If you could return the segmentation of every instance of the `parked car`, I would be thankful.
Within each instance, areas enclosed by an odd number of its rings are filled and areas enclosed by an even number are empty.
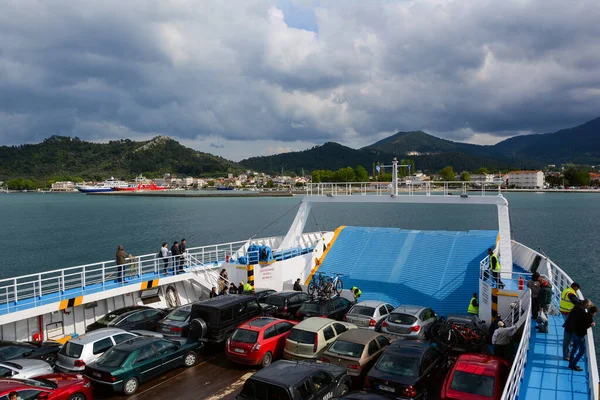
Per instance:
[[[344,318],[345,321],[352,323],[360,327],[371,329],[375,329],[376,325],[380,322],[394,310],[394,308],[391,304],[374,300],[365,300],[353,305]]]
[[[5,377],[19,379],[23,379],[35,377],[41,375],[51,374],[54,372],[52,366],[48,363],[42,360],[26,359],[14,359],[10,361],[0,362],[0,376]]]
[[[296,314],[296,318],[300,320],[311,317],[324,317],[341,321],[353,304],[348,300],[342,297],[338,297],[333,299],[325,299],[311,300],[302,304],[300,308]]]
[[[168,337],[187,337],[189,329],[192,304],[187,304],[173,310],[161,320],[157,323],[157,331]]]
[[[10,360],[19,358],[36,359],[41,359],[53,365],[56,360],[56,356],[62,345],[57,342],[48,341],[44,342],[27,342],[5,341],[0,341],[0,361]]]
[[[58,358],[56,362],[56,369],[61,372],[80,372],[85,370],[85,366],[94,361],[106,351],[115,345],[139,335],[132,332],[128,332],[118,328],[105,328],[96,330],[68,340],[58,353]]]
[[[427,343],[403,340],[397,340],[388,347],[368,373],[365,379],[364,386],[366,390],[398,398],[422,398],[435,391],[436,385],[442,381],[447,369],[448,363],[446,355],[434,346]]]
[[[447,375],[442,388],[441,397],[442,400],[458,399],[463,400],[478,400],[489,399],[498,400],[501,398],[504,387],[510,371],[510,364],[505,360],[498,357],[480,354],[462,354],[458,358],[453,367]]]
[[[156,331],[157,322],[163,318],[169,312],[166,310],[142,306],[129,306],[108,313],[95,322],[87,326],[86,332],[109,327],[114,327],[126,330],[143,330]]]
[[[284,353],[284,358],[290,360],[317,360],[331,343],[338,337],[345,332],[351,329],[357,329],[357,326],[349,323],[335,321],[330,319],[314,317],[305,320],[301,322],[293,328],[287,338]]]
[[[291,330],[298,323],[294,321],[290,321],[269,317],[257,317],[239,326],[227,341],[226,346],[226,353],[229,360],[244,364],[267,366],[274,360],[281,358],[285,346],[285,342]]]
[[[364,329],[353,329],[339,335],[332,345],[325,351],[320,359],[321,361],[331,363],[346,368],[349,376],[362,383],[365,375],[377,360],[382,353],[390,344],[390,339],[382,334],[372,331]]]
[[[426,307],[416,306],[399,306],[392,311],[382,322],[380,332],[392,334],[408,339],[412,339],[421,340],[428,337],[429,331],[432,325],[436,320],[436,313],[431,309]]]
[[[304,292],[292,291],[285,291],[272,294],[265,299],[265,302],[270,305],[277,307],[277,311],[273,314],[277,317],[287,319],[289,320],[295,317],[302,304],[310,300],[310,296]]]
[[[245,383],[241,392],[235,400],[263,400],[267,399],[282,400],[326,400],[331,399],[335,396],[342,396],[350,391],[350,379],[343,368],[329,364],[324,364],[300,362],[295,362],[284,360],[279,360],[252,375]]]
[[[270,305],[268,309],[263,308],[254,297],[242,295],[229,295],[225,296],[220,296],[207,300],[193,304],[191,312],[189,332],[188,337],[205,341],[214,342],[223,342],[228,339],[239,325],[257,316],[273,314],[274,310]]]
[[[199,352],[203,346],[202,342],[197,341],[179,342],[150,337],[137,337],[123,342],[111,348],[95,361],[88,365],[85,370],[85,375],[100,386],[109,388],[116,392],[121,392],[127,395],[131,395],[136,392],[140,384],[178,366],[192,367],[197,362]]]
[[[241,294],[246,295],[248,295],[256,297],[259,302],[260,303],[264,303],[266,299],[267,298],[271,295],[277,293],[277,291],[272,289],[264,288],[255,288],[254,290],[250,291],[245,291]]]
[[[64,400],[89,400],[93,399],[91,385],[89,379],[81,375],[69,374],[48,374],[29,379],[0,378],[0,400],[8,399],[9,394],[14,391],[18,393],[20,400],[33,399]],[[22,394],[27,393],[27,398]]]

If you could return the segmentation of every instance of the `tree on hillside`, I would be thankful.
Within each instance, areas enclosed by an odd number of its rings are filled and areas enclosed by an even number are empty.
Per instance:
[[[338,182],[354,182],[356,177],[355,178],[355,173],[353,168],[351,167],[345,167],[347,168],[342,168],[338,170],[334,173],[334,180]]]
[[[274,186],[274,181],[270,179],[266,182],[265,187],[269,188],[273,188],[275,185]]]
[[[489,172],[488,168],[482,167],[480,168],[475,172],[478,174],[488,174]]]
[[[463,171],[460,176],[460,180],[463,181],[470,181],[471,179],[470,173],[466,171]]]
[[[587,172],[578,168],[574,167],[575,168],[570,168],[564,171],[564,176],[570,186],[589,186],[590,181],[590,177],[589,172]]]
[[[355,178],[357,182],[367,182],[369,181],[369,177],[368,173],[364,167],[360,165],[356,167],[355,172]]]
[[[455,173],[452,166],[446,166],[446,167],[442,169],[439,173],[443,181],[453,181],[455,178]]]

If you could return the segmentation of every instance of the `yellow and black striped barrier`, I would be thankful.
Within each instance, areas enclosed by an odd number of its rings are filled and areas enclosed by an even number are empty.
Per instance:
[[[248,265],[247,272],[247,278],[248,284],[250,284],[254,289],[254,265]]]
[[[141,290],[144,290],[149,289],[155,287],[157,287],[159,282],[159,279],[155,279],[153,280],[152,280],[144,282],[141,283]]]
[[[491,307],[491,311],[492,321],[495,321],[498,317],[498,295],[499,289],[496,288],[492,288],[492,297],[491,295],[492,300]]]
[[[83,296],[80,296],[66,300],[62,300],[59,305],[59,310],[64,310],[72,307],[81,305],[83,300]]]

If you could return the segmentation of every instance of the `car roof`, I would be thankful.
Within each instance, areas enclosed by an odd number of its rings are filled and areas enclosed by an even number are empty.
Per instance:
[[[392,313],[403,312],[401,313],[412,314],[416,314],[427,307],[411,305],[400,305],[393,310]]]
[[[36,344],[27,342],[9,341],[3,341],[5,340],[1,341],[0,342],[0,347],[9,346],[15,346],[34,347],[40,347]]]
[[[234,294],[232,295],[218,296],[198,303],[194,303],[192,307],[197,307],[216,308],[224,306],[232,305],[249,301],[254,299],[246,295],[240,295]]]
[[[311,332],[317,332],[326,326],[336,321],[331,319],[318,317],[312,317],[306,319],[302,321],[293,328],[295,329],[299,329]]]
[[[48,364],[48,363],[42,360],[38,359],[17,358],[19,359],[13,359],[5,361],[0,361],[0,364],[9,364],[11,363],[16,364],[22,367],[23,368],[28,368],[44,366]]]
[[[144,336],[137,336],[137,337],[124,341],[118,344],[113,347],[119,350],[125,351],[129,353],[134,351],[141,347],[159,340],[165,340],[163,339],[154,337]]]
[[[254,291],[254,293],[257,293],[267,291],[272,291],[277,292],[273,289],[267,288],[255,288]]]
[[[339,336],[336,340],[342,340],[355,343],[365,344],[369,342],[373,339],[378,336],[384,336],[380,333],[376,332],[372,330],[364,329],[350,329]]]
[[[391,343],[388,347],[385,352],[386,354],[390,353],[398,355],[404,355],[408,353],[418,354],[420,355],[424,353],[428,348],[432,347],[430,343],[411,340],[398,340]]]
[[[298,361],[278,360],[270,365],[269,367],[262,369],[252,375],[251,379],[255,379],[270,383],[287,386],[292,386],[301,381],[317,369],[329,371],[336,370],[343,371],[343,368],[330,364],[321,364],[308,362]]]
[[[381,301],[375,300],[365,300],[354,304],[354,306],[359,306],[372,307],[376,308],[382,305],[389,304],[389,303]]]
[[[122,329],[116,328],[101,328],[103,329],[94,330],[80,336],[75,337],[69,340],[69,342],[85,345],[117,334],[124,333],[128,333]]]
[[[257,317],[238,326],[238,328],[255,331],[260,331],[269,327],[279,322],[285,321],[283,320],[271,317]]]
[[[296,294],[302,293],[303,292],[295,291],[280,291],[282,292],[278,292],[271,295],[268,297],[290,297]]]
[[[502,365],[507,365],[506,361],[500,358],[493,356],[481,354],[464,354],[458,357],[455,367],[455,370],[476,374],[477,375],[494,376],[498,368]]]
[[[152,307],[145,306],[141,306],[137,305],[135,306],[129,306],[117,309],[107,313],[108,314],[114,314],[121,315],[134,311],[145,309],[149,309]]]

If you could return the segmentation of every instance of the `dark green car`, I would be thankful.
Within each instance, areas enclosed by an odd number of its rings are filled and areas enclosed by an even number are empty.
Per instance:
[[[85,375],[93,381],[96,386],[110,387],[113,391],[130,395],[136,392],[140,384],[179,366],[191,367],[197,362],[199,352],[204,345],[198,341],[189,341],[185,343],[177,342],[155,337],[146,337],[142,336],[127,340],[111,348],[95,361],[89,364],[85,370]]]

